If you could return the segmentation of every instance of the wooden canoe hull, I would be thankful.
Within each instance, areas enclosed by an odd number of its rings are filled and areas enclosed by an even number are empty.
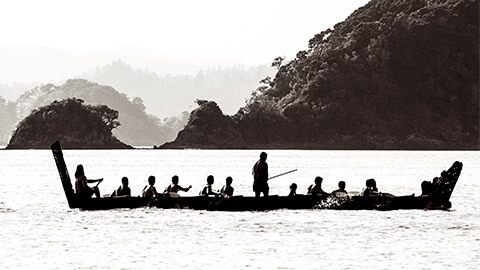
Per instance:
[[[446,210],[450,208],[452,204],[448,201],[443,203],[436,203],[427,197],[401,196],[391,198],[379,196],[375,197],[370,197],[352,196],[346,202],[333,204],[328,201],[335,200],[333,196],[317,197],[309,195],[298,195],[294,197],[277,196],[261,197],[260,198],[252,197],[235,196],[227,199],[219,197],[207,197],[203,196],[189,197],[176,197],[174,198],[166,196],[150,199],[139,197],[124,197],[96,198],[77,200],[73,203],[72,208],[79,208],[85,210],[105,210],[119,208],[127,208],[154,207],[164,209],[184,209],[218,211],[265,211],[283,209],[325,209],[348,210],[381,210],[420,209],[439,209]]]
[[[151,199],[139,197],[109,197],[107,198],[100,198],[78,199],[74,199],[70,208],[79,208],[85,210],[106,210],[120,208],[137,208],[149,206],[148,205]]]
[[[276,196],[260,197],[258,198],[254,197],[234,196],[229,198],[200,196],[196,197],[176,197],[178,198],[161,197],[151,202],[151,206],[162,208],[181,208],[201,210],[230,211],[263,211],[281,209],[312,209],[319,200],[322,198],[308,195],[299,195],[294,197]]]

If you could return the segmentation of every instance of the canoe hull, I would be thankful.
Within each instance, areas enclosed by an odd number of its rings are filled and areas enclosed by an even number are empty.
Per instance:
[[[85,210],[107,210],[119,208],[136,208],[145,207],[150,203],[150,199],[139,197],[111,197],[107,198],[100,198],[78,199],[74,199],[70,208],[79,208]]]
[[[350,201],[342,205],[336,209],[347,210],[402,210],[415,209],[438,210],[446,210],[450,209],[451,205],[450,201],[442,202],[436,202],[428,197],[403,196],[391,197],[367,197],[353,196]]]
[[[218,211],[266,211],[282,209],[298,210],[301,209],[324,209],[347,210],[380,210],[384,211],[406,209],[435,209],[446,210],[451,207],[451,202],[436,203],[427,197],[403,196],[390,198],[381,196],[375,197],[368,197],[354,196],[342,203],[331,203],[336,199],[331,196],[318,197],[307,195],[298,195],[294,197],[276,196],[262,197],[258,198],[252,197],[235,196],[227,199],[219,197],[207,197],[203,196],[189,197],[174,197],[162,196],[157,198],[151,199],[136,197],[90,198],[92,199],[75,200],[71,208],[80,208],[84,210],[106,210],[118,208],[127,208],[154,207],[164,209],[184,209]]]
[[[313,209],[314,205],[322,198],[318,197],[303,195],[299,195],[294,197],[275,196],[263,197],[258,198],[254,197],[234,196],[228,199],[220,197],[208,197],[204,196],[194,197],[176,197],[178,198],[160,197],[153,201],[150,205],[159,208],[179,208],[201,210],[224,211],[263,211],[281,209]]]

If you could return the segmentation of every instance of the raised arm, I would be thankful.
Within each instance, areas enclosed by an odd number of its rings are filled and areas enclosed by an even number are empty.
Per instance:
[[[184,188],[180,186],[178,186],[179,190],[186,192],[187,192],[192,188],[191,184],[189,187],[185,188]]]
[[[209,195],[213,195],[218,196],[219,194],[218,193],[213,191],[212,186],[209,186],[208,189],[207,194]]]

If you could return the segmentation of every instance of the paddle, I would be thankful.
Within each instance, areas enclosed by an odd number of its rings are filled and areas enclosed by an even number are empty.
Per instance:
[[[104,179],[102,178],[100,179],[98,179],[98,181],[96,185],[93,187],[97,187],[101,182],[103,182]]]
[[[296,169],[289,171],[273,176],[268,178],[267,180],[268,180],[282,176],[296,171],[298,170]]]

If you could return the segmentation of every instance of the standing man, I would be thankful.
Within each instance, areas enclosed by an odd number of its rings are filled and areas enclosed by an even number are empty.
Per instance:
[[[267,157],[267,153],[263,152],[260,155],[260,159],[257,161],[253,167],[253,177],[254,175],[253,190],[255,193],[255,197],[259,197],[262,192],[266,198],[267,197],[269,193],[268,178],[268,165],[266,162]]]

